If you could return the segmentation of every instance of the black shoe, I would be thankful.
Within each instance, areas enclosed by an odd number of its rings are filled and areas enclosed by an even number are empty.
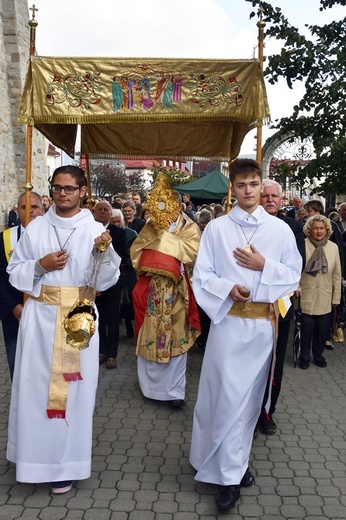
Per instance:
[[[181,399],[171,400],[170,405],[171,409],[172,409],[176,410],[181,408],[185,405],[185,401]]]
[[[240,487],[246,487],[244,488],[251,487],[254,483],[254,477],[252,473],[248,467],[240,483]]]
[[[270,414],[262,414],[260,418],[259,425],[260,430],[262,434],[268,435],[272,435],[276,433],[277,429],[276,423],[275,423]]]
[[[309,361],[300,360],[300,368],[304,370],[309,368]]]
[[[333,351],[335,347],[333,343],[329,340],[328,340],[325,345],[325,349],[328,350]]]
[[[327,366],[327,362],[325,358],[322,355],[321,358],[317,359],[314,360],[315,365],[319,367],[322,367],[323,368]]]
[[[240,485],[232,485],[230,486],[222,486],[221,491],[216,500],[216,504],[220,511],[224,511],[235,507],[235,502],[239,499],[240,495]]]

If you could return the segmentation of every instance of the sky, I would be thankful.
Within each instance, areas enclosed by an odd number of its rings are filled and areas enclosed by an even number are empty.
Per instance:
[[[171,2],[164,0],[35,0],[37,22],[36,39],[37,54],[43,56],[61,56],[140,57],[250,59],[258,56],[257,44],[258,30],[256,25],[258,18],[248,19],[253,10],[251,3],[244,0],[175,0]],[[304,24],[324,24],[345,15],[345,9],[340,7],[319,13],[319,0],[272,0],[271,4],[280,8],[293,25],[304,31]],[[299,84],[291,91],[283,81],[274,86],[266,84],[272,121],[291,114],[293,105],[302,97],[303,85]],[[246,135],[240,154],[254,154],[255,130]],[[268,39],[265,43],[264,56],[280,51],[282,43]],[[263,128],[263,142],[275,132],[268,127]],[[28,3],[30,8],[33,2]]]

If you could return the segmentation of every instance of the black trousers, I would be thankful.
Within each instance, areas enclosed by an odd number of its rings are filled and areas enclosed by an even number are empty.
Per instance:
[[[325,347],[325,343],[328,338],[330,322],[330,313],[322,315],[308,315],[302,313],[301,318],[301,361],[308,362],[310,361],[310,350],[312,349],[313,357],[315,361],[321,359]]]
[[[271,392],[271,401],[269,410],[269,414],[272,415],[275,411],[277,401],[280,394],[281,387],[284,369],[284,365],[289,335],[290,326],[291,320],[284,321],[280,321],[278,328],[278,336],[276,348],[276,361],[274,371],[274,377],[272,382],[271,379],[271,374],[268,375],[268,379],[267,383],[262,407],[263,411],[268,398],[269,391],[270,385],[272,385]]]
[[[122,289],[122,280],[119,279],[116,285],[102,292],[95,300],[99,315],[99,334],[100,346],[99,350],[100,354],[104,354],[108,358],[116,358],[117,356],[119,339],[119,315],[120,301]]]
[[[18,334],[19,322],[17,318],[11,313],[2,321],[3,335],[6,349],[7,359],[10,373],[11,381],[13,378],[13,374],[14,370],[16,349],[17,339]]]
[[[201,327],[201,333],[197,339],[197,344],[202,347],[205,347],[208,337],[211,321],[209,317],[203,310],[200,306],[197,305],[199,316]]]

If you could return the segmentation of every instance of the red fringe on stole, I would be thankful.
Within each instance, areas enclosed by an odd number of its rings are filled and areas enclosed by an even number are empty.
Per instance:
[[[167,272],[171,273],[176,282],[178,281],[180,274],[180,261],[173,257],[167,254],[157,251],[148,249],[144,249],[141,254],[138,266],[138,270],[142,275],[142,271],[146,268],[151,270],[146,274],[150,276],[153,273],[165,275]]]
[[[63,378],[64,376],[65,381],[72,381],[83,380],[82,376],[80,372],[75,372],[77,373],[63,373]]]
[[[66,419],[66,411],[64,410],[49,410],[48,408],[47,413],[47,415],[49,419],[56,418],[62,419]]]

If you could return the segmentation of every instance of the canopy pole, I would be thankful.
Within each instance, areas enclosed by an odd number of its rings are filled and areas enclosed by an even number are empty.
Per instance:
[[[263,76],[263,67],[264,57],[263,53],[264,47],[264,28],[266,24],[263,20],[263,7],[261,6],[259,10],[259,15],[260,19],[257,23],[258,31],[258,57],[260,64],[260,71]],[[256,158],[257,162],[261,165],[262,159],[262,125],[258,123],[257,129],[256,154]]]
[[[88,202],[89,210],[92,211],[92,199],[91,184],[90,165],[90,159],[89,154],[85,154],[86,164],[87,184],[88,197],[87,202]]]
[[[232,204],[231,200],[232,194],[232,184],[230,180],[229,179],[228,189],[227,200],[226,205],[225,212],[227,215],[232,208]]]
[[[25,227],[29,222],[30,218],[31,192],[34,186],[31,184],[32,172],[32,160],[33,138],[33,126],[27,124],[26,149],[26,176],[25,183],[23,187],[25,191]],[[35,12],[39,10],[34,5],[28,9],[32,11],[32,18],[28,24],[30,28],[30,40],[29,55],[30,57],[34,55],[36,51],[35,43],[36,37],[36,27],[39,25],[35,18]]]

